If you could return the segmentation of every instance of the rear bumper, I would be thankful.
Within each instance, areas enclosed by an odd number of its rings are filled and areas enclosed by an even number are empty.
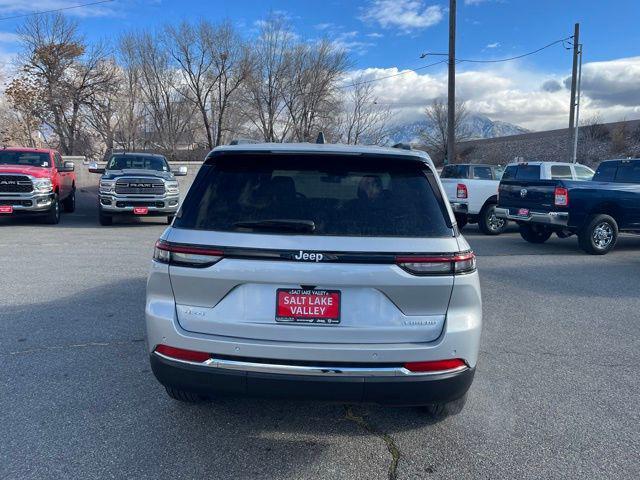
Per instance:
[[[499,218],[521,222],[542,224],[551,226],[568,227],[569,217],[568,212],[540,212],[530,211],[528,216],[513,215],[508,208],[496,208],[495,211],[496,217]]]
[[[468,214],[468,205],[467,203],[457,202],[450,202],[451,207],[454,213],[459,214]]]
[[[436,404],[454,400],[464,395],[471,385],[475,371],[474,367],[445,373],[417,374],[393,376],[386,373],[378,375],[373,370],[359,374],[355,372],[338,372],[332,369],[326,370],[326,374],[302,374],[270,373],[267,368],[262,371],[243,370],[213,363],[204,365],[170,359],[159,354],[152,352],[150,359],[152,370],[159,382],[164,385],[205,395],[223,395],[254,396],[267,398],[303,399],[328,401],[373,403],[402,406]]]

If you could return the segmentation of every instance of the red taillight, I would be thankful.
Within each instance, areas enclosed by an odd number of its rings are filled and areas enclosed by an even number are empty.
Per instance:
[[[407,272],[416,275],[447,275],[469,273],[476,270],[476,258],[474,252],[465,252],[452,255],[434,256],[420,256],[416,255],[400,256],[396,256],[396,263]]]
[[[412,372],[446,372],[446,371],[459,369],[468,365],[461,359],[446,359],[444,360],[413,362],[405,363],[403,367]]]
[[[567,189],[562,187],[556,187],[554,193],[554,204],[557,206],[568,206],[569,202],[569,197]]]
[[[465,184],[459,183],[457,185],[457,190],[456,197],[459,199],[467,199],[468,197],[468,192],[467,187]]]
[[[163,263],[182,266],[193,267],[205,267],[213,265],[222,259],[224,252],[207,247],[175,244],[162,240],[158,240],[155,245],[154,254],[154,260]]]
[[[194,362],[198,362],[202,363],[209,359],[212,356],[208,353],[202,352],[173,347],[161,344],[156,347],[155,351],[161,354],[174,359],[189,361]]]

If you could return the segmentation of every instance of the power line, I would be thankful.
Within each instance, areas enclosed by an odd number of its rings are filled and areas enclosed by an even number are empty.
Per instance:
[[[34,15],[39,15],[43,14],[52,13],[85,7],[108,3],[115,1],[116,0],[100,0],[94,2],[76,5],[43,11],[39,11],[11,16],[5,17],[0,17],[0,21],[4,20],[8,20],[22,18]]]

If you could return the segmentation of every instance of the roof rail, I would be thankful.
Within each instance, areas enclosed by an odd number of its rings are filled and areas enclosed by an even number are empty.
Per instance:
[[[412,150],[412,148],[410,144],[408,143],[404,143],[400,142],[393,145],[392,148],[395,148],[407,150]]]
[[[251,144],[255,144],[260,143],[259,141],[252,139],[247,139],[241,138],[243,139],[234,139],[228,144],[231,145],[236,145]]]

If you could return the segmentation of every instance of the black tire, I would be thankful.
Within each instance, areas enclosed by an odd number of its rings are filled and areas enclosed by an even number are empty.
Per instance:
[[[173,220],[176,217],[173,215],[171,215],[167,217],[167,224],[170,225],[172,224]]]
[[[66,213],[72,213],[75,211],[76,205],[76,200],[75,196],[76,192],[74,187],[71,192],[70,194],[62,203],[63,208]]]
[[[455,216],[456,222],[459,230],[461,230],[467,225],[468,221],[468,216],[465,214],[457,214],[456,212]]]
[[[167,386],[165,386],[166,391],[169,396],[173,399],[181,402],[190,403],[202,403],[208,400],[207,398],[199,394],[192,392],[182,390]]]
[[[491,203],[484,206],[479,215],[479,230],[486,235],[498,235],[504,232],[507,227],[508,223],[506,219],[500,219],[495,216],[495,209],[498,204]]]
[[[579,247],[587,253],[594,255],[604,255],[613,249],[617,241],[619,231],[617,223],[611,216],[603,214],[596,214],[589,217],[585,225],[578,234],[578,239]]]
[[[43,219],[43,222],[46,224],[54,225],[59,223],[60,219],[60,204],[58,194],[54,194],[52,206]]]
[[[551,236],[553,232],[549,228],[533,225],[525,224],[521,224],[519,227],[520,234],[523,239],[530,243],[541,244],[547,241]]]
[[[426,414],[434,420],[442,420],[447,417],[459,414],[463,409],[467,400],[467,392],[463,396],[455,400],[446,403],[423,406],[423,409]]]
[[[105,214],[101,211],[99,211],[99,221],[100,225],[105,226],[111,226],[113,223],[113,218],[111,215],[107,215]]]

